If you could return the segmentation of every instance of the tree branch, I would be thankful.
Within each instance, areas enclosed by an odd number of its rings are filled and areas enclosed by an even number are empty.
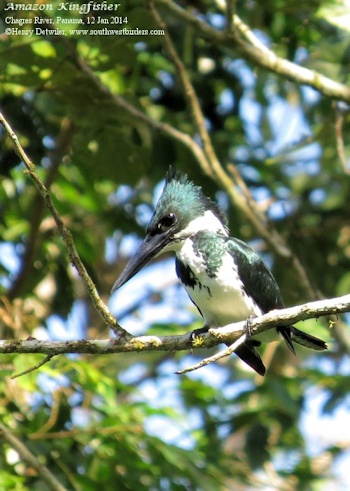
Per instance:
[[[164,32],[164,45],[169,57],[173,64],[181,81],[184,91],[184,95],[196,129],[201,139],[207,160],[207,163],[203,170],[208,175],[216,174],[217,170],[221,170],[221,165],[216,155],[209,133],[207,129],[203,112],[195,90],[182,60],[177,52],[176,48],[168,32],[166,24],[163,21],[155,7],[153,2],[150,2],[150,10],[153,17],[158,25]]]
[[[233,22],[234,17],[236,8],[236,0],[227,0],[226,3],[225,9],[226,23],[226,28],[227,32],[231,33],[234,29]]]
[[[194,15],[171,0],[155,0],[166,8],[173,14],[187,23],[191,24],[200,35],[209,39],[214,43],[218,44],[230,49],[234,48],[240,53],[242,57],[248,59],[256,65],[267,69],[299,84],[304,84],[312,87],[324,95],[330,97],[350,103],[350,88],[327,77],[313,70],[308,69],[278,56],[266,46],[262,47],[248,26],[245,25],[237,15],[234,15],[233,22],[233,28],[230,32],[217,30],[209,25],[199,17]],[[247,43],[239,34],[243,35],[248,41]]]
[[[218,328],[211,328],[209,332],[202,335],[196,343],[192,345],[189,334],[169,336],[147,336],[102,340],[49,341],[42,341],[32,338],[25,340],[0,340],[0,353],[4,354],[15,353],[38,353],[48,355],[54,355],[71,353],[86,354],[113,354],[127,352],[176,351],[212,347],[227,341],[231,343],[238,339],[246,333],[246,320]],[[281,310],[275,310],[251,320],[249,326],[252,333],[258,334],[274,327],[290,325],[307,319],[330,315],[336,315],[346,312],[350,312],[350,294],[341,297],[313,302]]]
[[[95,286],[79,256],[72,236],[69,230],[66,228],[62,219],[54,204],[47,187],[44,185],[36,171],[36,167],[31,161],[20,144],[17,136],[1,112],[0,114],[0,122],[4,127],[8,135],[12,141],[16,152],[25,165],[28,174],[35,184],[47,207],[54,219],[59,232],[68,252],[71,261],[77,270],[85,285],[95,308],[109,327],[114,331],[117,336],[125,337],[129,339],[131,337],[118,323],[100,297]]]
[[[39,237],[39,230],[44,212],[45,206],[44,202],[39,194],[36,194],[30,206],[32,212],[30,224],[30,229],[26,245],[25,250],[22,256],[21,267],[7,295],[10,301],[19,295],[30,273],[33,262],[33,258],[38,247]],[[45,187],[49,190],[55,178],[62,159],[66,153],[71,141],[73,126],[71,121],[67,118],[63,118],[61,125],[60,132],[57,139],[57,147],[51,158],[51,162],[44,183]]]
[[[225,357],[229,356],[244,343],[247,339],[247,334],[244,334],[236,340],[227,348],[212,356],[204,359],[194,365],[178,371],[175,373],[180,375],[194,371],[217,361]]]

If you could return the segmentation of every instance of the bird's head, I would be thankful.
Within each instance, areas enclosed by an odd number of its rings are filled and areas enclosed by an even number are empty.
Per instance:
[[[141,245],[128,263],[125,269],[112,288],[112,293],[123,285],[139,271],[153,258],[165,251],[176,251],[180,249],[184,241],[199,231],[208,230],[223,235],[228,235],[227,218],[217,204],[203,194],[202,188],[189,180],[186,174],[179,174],[171,166],[166,177],[166,183],[158,202],[153,216],[147,228],[147,234]]]

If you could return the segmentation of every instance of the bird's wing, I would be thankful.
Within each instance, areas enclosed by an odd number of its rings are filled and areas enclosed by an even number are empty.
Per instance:
[[[228,250],[233,257],[237,266],[239,275],[244,285],[245,290],[248,296],[252,297],[261,310],[265,313],[274,309],[284,308],[284,305],[279,288],[275,279],[270,270],[265,264],[258,254],[250,247],[240,240],[235,238],[227,238],[227,244]]]
[[[266,313],[274,309],[280,309],[284,308],[284,303],[277,283],[272,273],[257,253],[250,247],[239,239],[233,238],[227,239],[227,246],[235,261],[238,268],[238,273],[242,280],[246,292],[256,303],[262,312]],[[291,330],[289,326],[275,328],[283,337],[289,349],[295,353],[291,337]]]

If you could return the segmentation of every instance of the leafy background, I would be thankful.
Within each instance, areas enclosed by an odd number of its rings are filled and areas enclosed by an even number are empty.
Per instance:
[[[0,59],[1,107],[51,192],[63,220],[72,233],[80,255],[101,294],[124,327],[133,333],[183,333],[200,326],[200,319],[176,280],[171,257],[162,257],[110,299],[110,288],[137,244],[154,209],[169,164],[176,165],[222,205],[228,214],[232,234],[252,244],[273,269],[288,306],[323,297],[347,294],[350,285],[349,106],[256,66],[232,47],[223,46],[199,35],[196,29],[159,4],[160,13],[195,90],[216,155],[231,178],[229,163],[239,171],[259,209],[268,219],[268,228],[277,231],[300,262],[311,287],[306,289],[293,265],[267,243],[245,214],[230,201],[230,189],[221,187],[213,174],[204,173],[188,145],[128,111],[119,98],[159,124],[165,123],[198,141],[198,131],[188,106],[178,71],[164,49],[164,36],[70,36],[70,26],[60,24],[66,36],[7,36],[5,17],[34,18],[35,12],[11,13],[3,9]],[[265,380],[251,372],[235,357],[185,377],[173,373],[208,353],[136,354],[58,357],[35,372],[14,380],[10,376],[39,362],[42,355],[2,355],[0,386],[0,420],[67,490],[126,489],[342,490],[350,485],[345,467],[349,460],[349,336],[346,316],[330,332],[327,320],[306,321],[301,327],[331,342],[329,352],[316,355],[300,348],[297,359],[276,343],[265,347],[263,357],[269,368]],[[1,338],[96,339],[112,335],[93,309],[81,281],[73,269],[53,221],[4,133],[0,128],[1,217],[0,238]],[[276,0],[263,2],[237,2],[237,12],[259,40],[280,56],[321,73],[345,85],[349,83],[350,42],[344,2]],[[0,447],[0,489],[56,489],[7,442]],[[117,15],[128,17],[127,28],[158,29],[147,2],[132,0],[122,3]],[[183,9],[221,31],[226,25],[221,2],[178,2]],[[59,1],[45,15],[58,17]],[[88,19],[85,15],[69,11],[64,17]]]

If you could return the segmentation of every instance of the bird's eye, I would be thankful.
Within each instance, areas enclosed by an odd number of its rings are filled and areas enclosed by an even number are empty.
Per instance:
[[[168,213],[170,214],[163,216],[158,225],[158,227],[161,231],[165,231],[166,230],[174,224],[176,220],[176,217],[174,213]]]

